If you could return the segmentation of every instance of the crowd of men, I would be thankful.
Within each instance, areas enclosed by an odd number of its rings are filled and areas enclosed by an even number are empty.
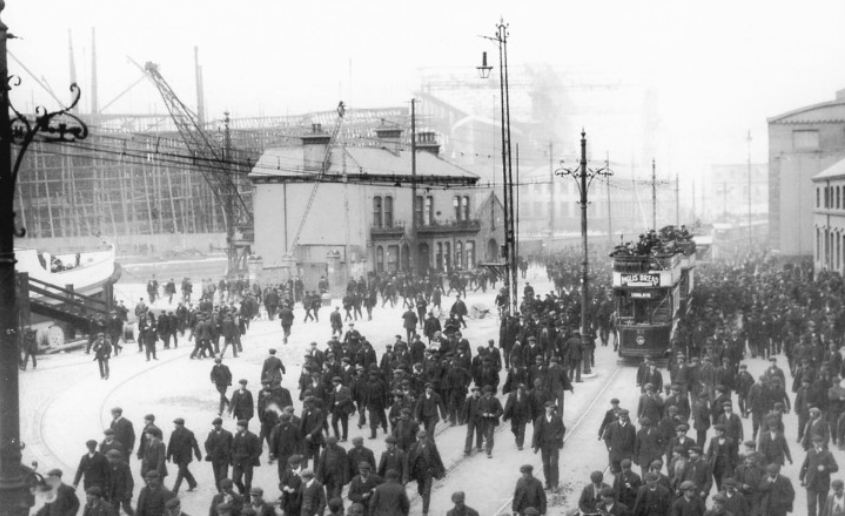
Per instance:
[[[215,304],[205,291],[199,304],[190,308],[187,324],[196,346],[193,358],[214,357],[210,378],[220,394],[219,411],[203,447],[219,486],[208,514],[273,514],[273,501],[284,514],[408,514],[405,484],[415,483],[427,515],[432,483],[447,474],[436,444],[439,423],[467,426],[464,453],[493,457],[496,427],[508,421],[517,449],[524,449],[528,424],[533,425],[528,447],[542,455],[544,483],[534,476],[530,465],[522,466],[512,502],[514,514],[546,514],[546,492],[559,490],[559,452],[563,445],[565,394],[594,363],[594,345],[609,345],[613,319],[608,276],[593,277],[590,335],[580,336],[579,270],[572,260],[560,259],[545,263],[556,290],[540,297],[526,282],[519,314],[502,319],[499,338],[475,347],[461,334],[468,311],[458,287],[446,291],[432,278],[353,281],[326,323],[332,330],[328,342],[308,345],[294,394],[280,385],[286,369],[272,349],[260,373],[262,388],[254,398],[244,378],[231,396],[227,391],[233,380],[223,360],[228,346],[238,352],[242,335],[263,304],[268,317],[279,317],[287,342],[293,322],[289,290],[283,285],[261,289],[250,285]],[[838,469],[828,443],[845,445],[845,389],[841,354],[843,284],[836,274],[813,277],[811,269],[800,266],[779,267],[761,258],[738,264],[700,267],[695,304],[673,339],[667,379],[657,365],[646,360],[636,374],[642,395],[635,409],[612,406],[598,434],[606,448],[612,483],[596,470],[577,503],[582,514],[779,516],[793,511],[794,483],[779,470],[794,459],[787,439],[796,439],[805,453],[799,481],[807,490],[807,515],[845,515],[842,481],[830,478]],[[194,435],[177,419],[167,447],[153,417],[147,417],[137,451],[147,489],[155,492],[162,512],[186,480],[190,491],[196,484],[187,464],[204,456]],[[372,297],[384,304],[402,301],[401,332],[379,357],[370,341],[356,329],[356,300]],[[101,443],[91,442],[79,469],[87,483],[88,464],[128,464],[135,437],[107,435]],[[269,502],[251,480],[264,452],[278,472],[280,498]],[[105,484],[99,502],[131,511],[132,488],[115,491]],[[386,450],[378,460],[360,435],[348,442],[350,420],[373,439],[384,439]],[[756,379],[742,362],[747,355],[770,358],[771,366]],[[202,338],[202,321],[220,329],[228,318],[235,328]],[[171,490],[162,487],[168,459],[178,468]],[[456,514],[470,514],[462,493],[455,493]],[[783,413],[796,411],[798,428],[784,428]],[[226,414],[238,422],[234,435],[221,427]],[[455,294],[448,311],[440,309],[445,296]],[[147,515],[148,493],[135,510]],[[293,395],[303,404],[297,415]],[[399,512],[377,512],[383,506]],[[307,289],[299,302],[307,303]]]

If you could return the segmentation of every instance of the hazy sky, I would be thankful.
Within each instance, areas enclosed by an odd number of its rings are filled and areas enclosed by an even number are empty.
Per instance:
[[[20,39],[9,42],[9,49],[59,93],[69,84],[68,29],[72,29],[78,79],[84,89],[90,84],[90,28],[96,27],[101,106],[141,75],[125,58],[158,62],[165,77],[188,104],[194,104],[193,45],[200,46],[208,117],[217,118],[227,108],[235,116],[290,114],[333,108],[341,96],[351,108],[405,104],[419,81],[419,68],[433,66],[475,67],[482,51],[494,49],[477,35],[490,34],[501,15],[511,24],[510,63],[549,63],[557,68],[595,71],[656,88],[668,160],[684,174],[700,174],[709,162],[745,161],[745,131],[753,131],[752,159],[767,160],[766,118],[796,107],[832,99],[836,89],[845,87],[845,39],[842,35],[845,7],[843,0],[755,1],[614,0],[589,2],[394,0],[351,1],[211,0],[100,0],[9,0],[2,19]],[[163,105],[151,85],[143,82],[109,112],[164,112]],[[51,101],[13,62],[9,69],[24,76],[25,85],[13,91],[13,100],[23,106]]]

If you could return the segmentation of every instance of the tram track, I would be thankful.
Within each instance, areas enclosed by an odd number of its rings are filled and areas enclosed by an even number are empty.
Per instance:
[[[614,382],[620,373],[625,367],[618,362],[615,367],[604,381],[600,389],[593,398],[585,409],[580,412],[579,416],[571,428],[568,428],[563,440],[564,446],[577,432],[583,428],[582,424],[592,412],[598,402]],[[495,515],[510,515],[511,511],[507,509],[513,503],[513,496],[511,496],[496,510]],[[609,469],[608,464],[602,472],[606,474]]]

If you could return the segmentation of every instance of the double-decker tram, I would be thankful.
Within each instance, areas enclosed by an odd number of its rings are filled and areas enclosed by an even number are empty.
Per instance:
[[[670,352],[670,342],[676,331],[678,323],[686,314],[691,304],[694,288],[695,245],[687,231],[669,227],[662,229],[660,233],[651,232],[640,240],[639,244],[618,247],[611,256],[613,261],[612,287],[616,303],[615,324],[619,355],[624,358],[666,358]]]

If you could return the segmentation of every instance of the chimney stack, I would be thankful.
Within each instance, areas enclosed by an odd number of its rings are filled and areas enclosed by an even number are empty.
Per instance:
[[[329,134],[322,131],[321,123],[312,123],[311,128],[311,132],[301,136],[303,148],[303,156],[304,160],[303,165],[305,171],[312,172],[326,172],[321,170],[323,160],[331,138]],[[330,162],[326,167],[330,169]]]
[[[419,150],[425,151],[435,155],[439,155],[440,146],[436,138],[436,134],[432,131],[424,131],[419,133],[418,134],[416,148]]]
[[[382,125],[375,129],[377,138],[382,142],[387,149],[394,151],[399,151],[402,146],[402,129],[397,126],[388,126],[384,124],[384,120],[382,120]]]

